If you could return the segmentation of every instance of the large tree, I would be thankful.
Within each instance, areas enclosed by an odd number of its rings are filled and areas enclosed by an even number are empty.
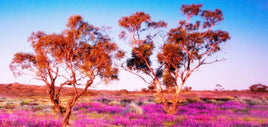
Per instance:
[[[78,98],[82,96],[93,83],[95,79],[99,79],[107,83],[112,80],[118,79],[118,68],[115,67],[113,63],[115,59],[122,57],[124,54],[118,50],[117,46],[108,36],[103,34],[100,29],[83,21],[82,17],[78,15],[70,17],[67,24],[67,28],[63,32],[59,34],[50,34],[46,35],[41,32],[34,33],[30,38],[32,46],[35,50],[35,54],[29,56],[32,57],[23,57],[22,62],[12,62],[21,65],[21,69],[32,69],[34,64],[36,66],[36,61],[40,60],[39,64],[44,64],[45,69],[53,70],[57,74],[52,75],[53,80],[57,76],[61,77],[61,88],[65,85],[72,85],[72,95],[68,102],[66,106],[66,111],[62,122],[63,126],[67,126],[70,123],[68,123],[72,108],[75,104]],[[42,73],[47,71],[41,68],[37,70],[37,74]],[[83,90],[78,90],[77,86],[83,86]],[[16,61],[18,58],[13,60]],[[44,51],[46,53],[44,56]],[[23,63],[27,62],[27,64]]]
[[[155,22],[151,21],[150,16],[142,12],[138,12],[126,17],[122,17],[119,21],[119,23],[126,31],[121,32],[120,37],[128,37],[132,45],[132,57],[128,59],[125,69],[137,75],[150,85],[154,86],[164,106],[165,110],[168,114],[174,114],[177,112],[179,95],[183,86],[192,73],[202,65],[221,61],[221,59],[217,59],[214,55],[221,50],[222,44],[223,43],[230,39],[228,32],[214,29],[212,28],[223,20],[223,14],[218,8],[213,11],[209,10],[202,10],[202,4],[193,4],[191,5],[182,5],[181,10],[186,19],[179,22],[178,27],[170,29],[165,38],[159,39],[153,39],[157,34],[157,28],[167,26],[163,21]],[[163,92],[163,85],[167,88],[172,87],[176,89],[170,106],[168,99]],[[152,55],[154,47],[160,39],[161,40],[160,45],[155,52],[158,55]],[[149,57],[157,56],[158,64],[153,65]],[[145,78],[138,73],[133,72],[135,71],[142,72],[150,77],[149,78]]]

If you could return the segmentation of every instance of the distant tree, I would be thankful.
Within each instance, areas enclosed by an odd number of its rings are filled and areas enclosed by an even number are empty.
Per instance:
[[[112,80],[118,79],[118,68],[115,67],[113,63],[116,57],[118,59],[122,57],[124,54],[123,52],[119,51],[117,45],[111,41],[111,40],[108,36],[103,34],[98,28],[91,25],[84,21],[81,16],[77,15],[70,17],[67,24],[67,28],[63,32],[59,34],[52,34],[46,35],[41,32],[34,34],[30,39],[34,48],[38,55],[32,57],[40,61],[46,58],[54,59],[55,65],[47,66],[52,62],[48,61],[43,61],[39,64],[45,64],[46,68],[50,69],[54,69],[59,66],[61,68],[55,70],[64,71],[61,75],[57,75],[62,77],[64,80],[61,86],[66,85],[71,85],[73,89],[72,90],[72,96],[69,100],[66,106],[66,111],[62,122],[63,126],[67,126],[71,112],[72,107],[74,106],[78,98],[83,95],[92,84],[97,77],[106,83]],[[77,90],[77,85],[85,85],[82,91]],[[50,53],[48,56],[44,56],[43,53],[44,50]],[[44,70],[38,70],[38,73],[42,73]],[[26,67],[22,66],[22,70]]]
[[[183,89],[184,92],[190,92],[192,89],[192,87],[185,86]]]
[[[252,85],[249,87],[250,91],[255,92],[268,92],[268,86],[265,85],[260,83],[258,83],[253,85]]]
[[[221,44],[229,39],[230,39],[228,32],[220,30],[212,30],[213,27],[223,20],[223,13],[218,9],[213,10],[201,10],[202,4],[194,4],[190,5],[182,5],[181,10],[186,17],[186,19],[179,22],[178,27],[171,29],[167,34],[167,38],[163,38],[161,44],[156,49],[158,64],[152,65],[151,57],[153,56],[153,50],[157,45],[156,41],[159,40],[159,29],[168,26],[164,21],[153,22],[149,15],[142,12],[137,12],[127,17],[122,17],[119,21],[119,25],[126,30],[122,31],[119,37],[122,38],[128,38],[132,47],[132,56],[126,62],[127,64],[123,67],[128,71],[138,76],[150,85],[154,86],[164,105],[165,111],[169,114],[175,114],[178,107],[178,99],[182,88],[189,76],[202,65],[209,64],[220,61],[220,59],[216,59],[213,55],[221,50]],[[164,95],[162,85],[175,88],[174,96],[172,101],[172,105],[169,105],[166,96]],[[190,21],[194,16],[196,21],[192,23]],[[139,73],[141,72],[150,78],[146,78]]]
[[[224,87],[222,85],[218,84],[217,84],[216,85],[215,91],[223,91],[224,89]]]

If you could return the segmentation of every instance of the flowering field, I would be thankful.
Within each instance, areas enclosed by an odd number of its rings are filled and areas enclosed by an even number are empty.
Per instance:
[[[268,127],[268,93],[254,93],[247,91],[194,91],[181,93],[180,98],[180,104],[176,115],[167,115],[158,99],[153,96],[154,93],[119,91],[97,91],[89,90],[85,95],[81,97],[73,108],[73,111],[70,119],[70,123],[72,127],[104,126],[121,126],[148,126],[206,126],[253,126]],[[37,88],[31,89],[26,85],[20,85],[16,87],[6,87],[6,85],[1,85],[0,98],[0,127],[12,126],[13,127],[48,127],[61,126],[61,123],[63,116],[53,111],[53,105],[50,101],[46,93],[45,89]],[[61,104],[65,106],[70,96],[66,93],[61,97]]]
[[[188,101],[180,104],[177,114],[173,115],[167,115],[164,110],[162,104],[150,98],[152,96],[138,95],[134,100],[135,96],[127,95],[123,96],[119,95],[118,96],[106,95],[107,96],[84,97],[79,101],[73,109],[70,121],[72,127],[103,126],[148,126],[203,126],[207,127],[208,126],[245,126],[268,127],[268,111],[267,98],[257,99],[252,98],[252,100],[248,99],[243,99],[241,96],[239,99],[219,101],[211,100],[213,101],[205,101],[201,99],[193,101]],[[25,98],[12,98],[2,97],[0,100],[0,127],[5,126],[44,127],[61,126],[62,115],[55,113],[52,109],[52,104],[46,99],[38,97],[29,99]]]
[[[126,112],[126,108],[119,106],[114,106],[106,105],[98,103],[93,103],[89,104],[85,103],[78,104],[76,108],[74,109],[75,113],[75,118],[73,124],[75,126],[85,126],[89,125],[100,126],[109,126],[113,125],[122,126],[268,126],[268,106],[260,105],[251,105],[241,104],[238,102],[227,102],[220,104],[210,104],[199,102],[194,103],[190,103],[180,107],[176,115],[166,115],[163,109],[163,105],[159,104],[150,104],[141,106],[144,114],[137,114],[129,112]]]

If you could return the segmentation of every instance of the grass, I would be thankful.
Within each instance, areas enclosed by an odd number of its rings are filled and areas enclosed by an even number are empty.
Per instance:
[[[158,103],[156,99],[153,98],[151,94],[135,92],[121,93],[110,93],[89,95],[81,97],[73,109],[70,121],[71,125],[76,127],[79,126],[111,126],[115,127],[128,126],[199,126],[268,126],[268,116],[267,93],[258,94],[245,91],[234,92],[230,91],[221,92],[207,91],[194,91],[192,92],[182,93],[180,97],[182,103],[179,107],[176,115],[167,115],[163,109],[163,105]],[[30,97],[0,97],[0,126],[30,126],[41,126],[45,127],[50,126],[61,126],[62,116],[56,113],[52,110],[52,105],[47,96],[32,96]],[[122,100],[129,100],[135,103],[142,102],[141,105],[131,106],[127,103],[126,105],[121,103]],[[70,96],[64,96],[62,103],[65,104]],[[101,103],[102,98],[109,99],[109,102]],[[139,108],[142,110],[142,114],[138,113],[139,109],[132,109],[135,108]],[[204,101],[204,98],[211,100],[209,101]]]

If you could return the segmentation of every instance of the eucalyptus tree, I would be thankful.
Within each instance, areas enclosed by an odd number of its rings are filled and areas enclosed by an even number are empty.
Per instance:
[[[132,56],[126,61],[127,65],[122,66],[127,70],[143,79],[147,83],[155,88],[164,105],[165,111],[169,114],[175,114],[178,107],[179,95],[185,83],[192,73],[202,65],[209,64],[221,61],[223,59],[217,59],[214,55],[222,49],[222,44],[227,41],[230,37],[228,32],[221,30],[212,29],[223,20],[223,13],[218,8],[213,11],[209,10],[203,10],[201,4],[194,4],[190,5],[182,5],[181,10],[186,19],[179,21],[178,27],[170,29],[166,36],[161,39],[153,39],[159,35],[158,29],[168,26],[164,21],[153,22],[149,15],[142,12],[138,12],[126,17],[122,17],[119,21],[119,25],[124,28],[120,35],[121,38],[128,38],[132,48]],[[166,88],[171,87],[175,88],[175,93],[173,93],[173,99],[169,100],[163,92],[163,84]],[[157,56],[157,64],[152,65],[150,57]],[[149,78],[145,78],[139,72],[149,76]],[[159,42],[161,46],[155,47]],[[155,49],[161,49],[159,50],[152,51]],[[152,54],[156,52],[156,56]],[[170,106],[169,102],[173,103]]]
[[[35,52],[31,54],[20,53],[16,54],[11,65],[12,70],[19,70],[15,67],[20,67],[20,69],[26,69],[36,71],[36,76],[40,79],[46,83],[49,78],[54,84],[57,77],[61,77],[61,82],[60,89],[65,85],[70,85],[72,88],[72,95],[68,102],[66,106],[66,111],[62,122],[63,126],[68,126],[72,108],[75,104],[78,98],[81,97],[94,82],[99,79],[107,83],[112,80],[118,80],[118,68],[114,66],[114,61],[121,58],[125,54],[118,50],[117,44],[112,41],[108,35],[103,34],[101,30],[97,27],[91,25],[84,21],[82,17],[78,15],[70,16],[65,30],[58,34],[45,34],[42,32],[33,33],[33,35],[29,39]],[[83,86],[83,90],[78,90],[78,86]],[[52,85],[49,81],[47,84]]]

